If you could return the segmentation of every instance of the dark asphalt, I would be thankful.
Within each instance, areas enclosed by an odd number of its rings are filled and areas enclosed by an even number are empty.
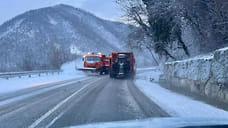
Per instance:
[[[2,96],[0,96],[0,128],[8,128],[39,127],[61,127],[84,124],[98,122],[104,122],[139,119],[151,117],[165,117],[170,116],[160,108],[143,94],[134,84],[132,80],[120,79],[111,79],[107,76],[93,76],[88,79],[75,82],[68,85],[50,90],[34,96],[28,97],[22,100],[12,102],[12,103],[1,106],[1,102],[16,97],[30,93],[34,93],[39,90],[47,88],[51,86],[57,86],[55,85],[49,85],[23,90]]]

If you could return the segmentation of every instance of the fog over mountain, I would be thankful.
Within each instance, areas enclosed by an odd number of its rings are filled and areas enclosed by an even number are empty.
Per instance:
[[[4,22],[11,19],[16,16],[20,14],[33,9],[37,9],[45,7],[48,7],[60,4],[64,4],[68,5],[85,10],[94,14],[99,17],[104,18],[102,19],[115,20],[113,21],[119,20],[123,13],[119,7],[115,2],[115,0],[1,0],[0,3],[0,25]]]

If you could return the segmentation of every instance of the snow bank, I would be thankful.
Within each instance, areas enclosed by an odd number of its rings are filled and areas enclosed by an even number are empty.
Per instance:
[[[136,79],[149,80],[152,78],[153,80],[153,82],[158,82],[159,80],[159,76],[163,73],[159,70],[154,69],[157,67],[153,67],[151,68],[146,68],[147,70],[140,69],[140,71],[144,71],[144,73],[137,73],[136,78]],[[149,70],[149,69],[153,69],[154,70]]]
[[[208,53],[210,54],[203,55],[199,55],[192,58],[181,60],[174,61],[165,63],[166,64],[171,64],[180,63],[184,63],[185,61],[185,63],[190,61],[199,60],[208,60],[213,59],[214,55],[213,53]]]
[[[80,71],[76,71],[75,68],[75,61],[71,62],[69,62],[64,64],[61,68],[63,71],[62,73],[58,74],[48,74],[50,75],[43,74],[39,77],[38,75],[34,75],[29,78],[26,76],[25,76],[21,78],[12,78],[8,80],[4,79],[0,79],[0,94],[6,93],[23,89],[36,86],[40,86],[45,84],[60,81],[62,81],[70,79],[84,77],[85,75],[84,73]]]
[[[226,47],[222,48],[215,51],[224,51],[228,50],[228,47]]]
[[[69,62],[62,65],[61,70],[63,70],[63,74],[66,75],[75,75],[76,76],[85,75],[83,72],[79,71],[76,70],[76,67],[80,67],[83,66],[83,61],[79,60],[74,61],[70,62]]]
[[[84,61],[82,61],[82,57],[81,59],[77,59],[75,62],[76,66],[76,68],[84,68]]]
[[[179,117],[210,117],[223,118],[227,118],[228,120],[228,112],[217,108],[199,101],[194,100],[190,98],[176,93],[162,87],[158,84],[156,83],[158,80],[159,74],[161,74],[161,72],[150,72],[149,74],[147,73],[138,74],[136,77],[137,78],[135,83],[141,91],[145,93],[148,97],[162,108],[168,113],[172,116]],[[151,76],[154,80],[155,78],[155,82],[151,83],[149,78],[150,78]]]
[[[157,70],[158,67],[154,66],[156,67],[151,67],[141,68],[137,68],[137,71],[142,71],[153,70]]]

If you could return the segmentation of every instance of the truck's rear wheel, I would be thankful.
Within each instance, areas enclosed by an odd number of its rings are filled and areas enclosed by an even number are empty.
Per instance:
[[[112,77],[113,79],[113,74],[112,73],[109,74],[111,79]]]

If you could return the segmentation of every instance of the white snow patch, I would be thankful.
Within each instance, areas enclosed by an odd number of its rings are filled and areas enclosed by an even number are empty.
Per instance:
[[[226,47],[222,48],[215,51],[224,51],[228,50],[228,47]]]
[[[26,33],[30,38],[36,37],[35,36],[35,32],[32,30],[31,30]]]
[[[49,22],[49,23],[53,25],[57,25],[58,23],[55,19],[50,16],[48,16]]]
[[[70,47],[70,50],[71,54],[75,54],[79,55],[83,53],[82,51],[77,48],[73,43]]]
[[[137,68],[137,70],[153,70],[158,68],[156,67],[147,67],[143,68]]]
[[[84,68],[84,60],[83,62],[82,58],[79,58],[78,60],[77,58],[75,62],[76,66],[75,68]]]
[[[23,95],[9,99],[2,101],[0,101],[0,106],[1,106],[17,101],[28,98],[29,97],[41,94],[45,92],[49,92],[48,91],[56,89],[62,87],[70,85],[75,83],[81,80],[86,80],[89,78],[83,78],[85,79],[76,80],[69,82],[61,84],[59,84],[55,86],[48,87],[43,89],[41,89],[35,92],[33,92]]]
[[[141,70],[144,71],[144,73],[138,73],[136,76],[137,79],[141,79],[146,81],[151,79],[152,78],[153,78],[153,82],[158,82],[159,80],[159,76],[163,73],[159,70],[155,70],[156,67],[151,67],[151,68],[147,68],[147,70]],[[151,71],[145,72],[146,71],[149,70]],[[153,71],[150,70],[152,69]]]
[[[68,75],[79,76],[77,75],[81,76],[85,76],[85,74],[83,72],[79,71],[76,70],[75,66],[77,65],[81,65],[83,62],[77,60],[75,61],[69,62],[62,65],[61,69],[63,70],[63,74]]]
[[[158,81],[159,75],[162,72],[150,72],[148,75],[148,72],[146,73],[137,74],[137,79],[135,83],[140,90],[145,93],[148,97],[162,108],[168,113],[172,116],[179,117],[203,117],[224,118],[228,118],[228,112],[224,110],[215,107],[199,101],[194,100],[189,97],[178,94],[162,87],[159,84],[150,82],[148,78],[148,76],[155,78],[155,82]]]
[[[164,63],[167,64],[171,64],[183,62],[187,62],[195,60],[199,60],[203,59],[204,60],[208,60],[213,59],[214,55],[215,54],[212,53],[204,55],[199,55],[195,57],[187,59],[175,61],[169,62]]]
[[[149,67],[141,68],[137,68],[137,71],[145,71],[158,70],[158,67],[156,66],[154,67]]]
[[[45,74],[43,74],[39,77],[38,75],[34,75],[30,77],[32,78],[28,78],[28,76],[25,76],[21,78],[16,77],[14,78],[10,78],[9,80],[3,79],[0,78],[0,94],[6,93],[23,89],[31,87],[38,86],[45,84],[54,82],[67,80],[70,79],[84,77],[86,76],[83,72],[75,70],[75,62],[76,61],[70,62],[63,65],[61,69],[64,71],[58,75],[57,73],[52,75],[50,73],[48,76]]]

